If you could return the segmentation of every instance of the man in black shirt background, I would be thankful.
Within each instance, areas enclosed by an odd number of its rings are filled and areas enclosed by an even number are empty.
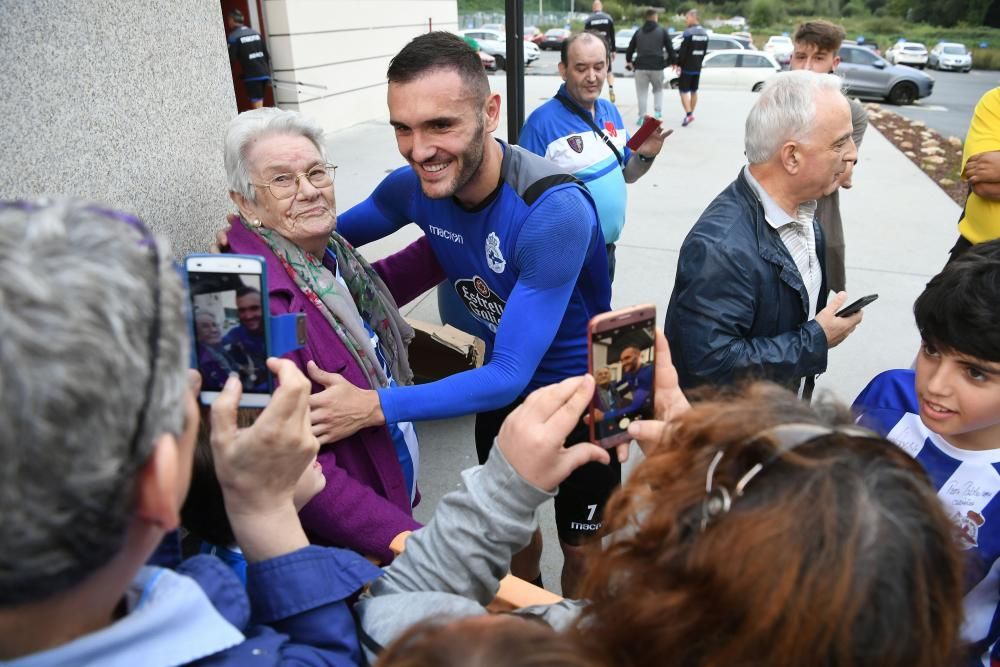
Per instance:
[[[708,42],[708,35],[706,30],[700,26],[696,9],[692,8],[685,14],[686,26],[678,52],[676,68],[679,74],[679,92],[685,115],[682,126],[687,127],[694,119],[693,112],[697,103],[697,93],[703,60],[707,50]]]
[[[227,36],[230,59],[240,61],[243,83],[252,108],[259,108],[263,107],[264,87],[271,79],[269,56],[261,35],[256,31],[244,25],[244,16],[240,10],[232,10],[227,16],[227,29],[230,31]]]
[[[604,12],[601,0],[595,0],[592,4],[592,14],[586,19],[583,30],[596,33],[602,36],[608,46],[608,52],[609,56],[607,72],[607,79],[609,100],[614,104],[616,100],[614,89],[614,77],[611,66],[615,56],[615,32],[613,19],[610,15]]]

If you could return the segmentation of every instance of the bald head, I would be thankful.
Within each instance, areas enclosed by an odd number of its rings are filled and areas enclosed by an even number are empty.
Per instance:
[[[596,12],[601,11],[603,10],[603,6],[601,0],[595,0],[592,4],[592,11]]]

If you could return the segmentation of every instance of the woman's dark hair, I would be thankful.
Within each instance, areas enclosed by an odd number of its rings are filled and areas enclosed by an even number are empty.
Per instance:
[[[410,41],[391,61],[387,71],[388,83],[409,83],[434,70],[453,70],[457,72],[468,90],[480,101],[484,102],[490,93],[489,82],[479,55],[460,37],[444,31],[435,31],[418,36]]]
[[[207,409],[203,409],[193,459],[192,475],[188,494],[181,511],[182,525],[198,538],[215,546],[228,547],[236,542],[225,508],[223,495],[215,470],[210,441],[209,415]],[[237,414],[237,424],[240,428],[251,426],[262,411],[258,409],[238,409]]]
[[[1000,239],[975,245],[948,263],[943,270],[929,281],[914,305],[915,321],[923,339],[939,348],[992,362],[1000,362]]]
[[[405,632],[382,653],[375,667],[598,667],[605,664],[598,661],[589,650],[568,635],[557,633],[547,624],[522,617],[509,615],[483,615],[456,620],[448,618],[418,623]]]
[[[922,468],[903,451],[881,438],[835,432],[814,437],[784,452],[773,427],[791,423],[833,427],[850,422],[847,413],[821,405],[816,411],[776,385],[757,382],[741,396],[702,401],[679,418],[667,439],[643,462],[607,505],[605,531],[612,534],[610,546],[593,551],[581,593],[591,602],[577,622],[576,635],[615,665],[678,665],[703,667],[727,665],[929,667],[951,664],[959,645],[963,589],[960,553],[953,537],[953,528]],[[719,451],[724,452],[712,475],[713,487],[727,487],[732,498],[731,509],[702,524],[709,467]],[[737,483],[758,463],[765,464],[738,496]]]

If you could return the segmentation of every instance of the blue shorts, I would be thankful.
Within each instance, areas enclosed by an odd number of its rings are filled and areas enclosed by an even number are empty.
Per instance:
[[[251,102],[255,102],[263,100],[264,96],[264,85],[269,82],[266,78],[261,80],[244,80],[243,82],[246,93]]]

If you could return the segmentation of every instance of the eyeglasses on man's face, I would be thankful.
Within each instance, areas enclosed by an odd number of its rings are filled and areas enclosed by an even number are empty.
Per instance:
[[[304,177],[314,187],[318,189],[329,187],[334,180],[336,165],[327,163],[314,165],[304,172],[294,173],[279,173],[270,178],[267,183],[255,183],[256,186],[266,188],[274,198],[281,200],[292,197],[297,193],[299,186],[299,180]]]

